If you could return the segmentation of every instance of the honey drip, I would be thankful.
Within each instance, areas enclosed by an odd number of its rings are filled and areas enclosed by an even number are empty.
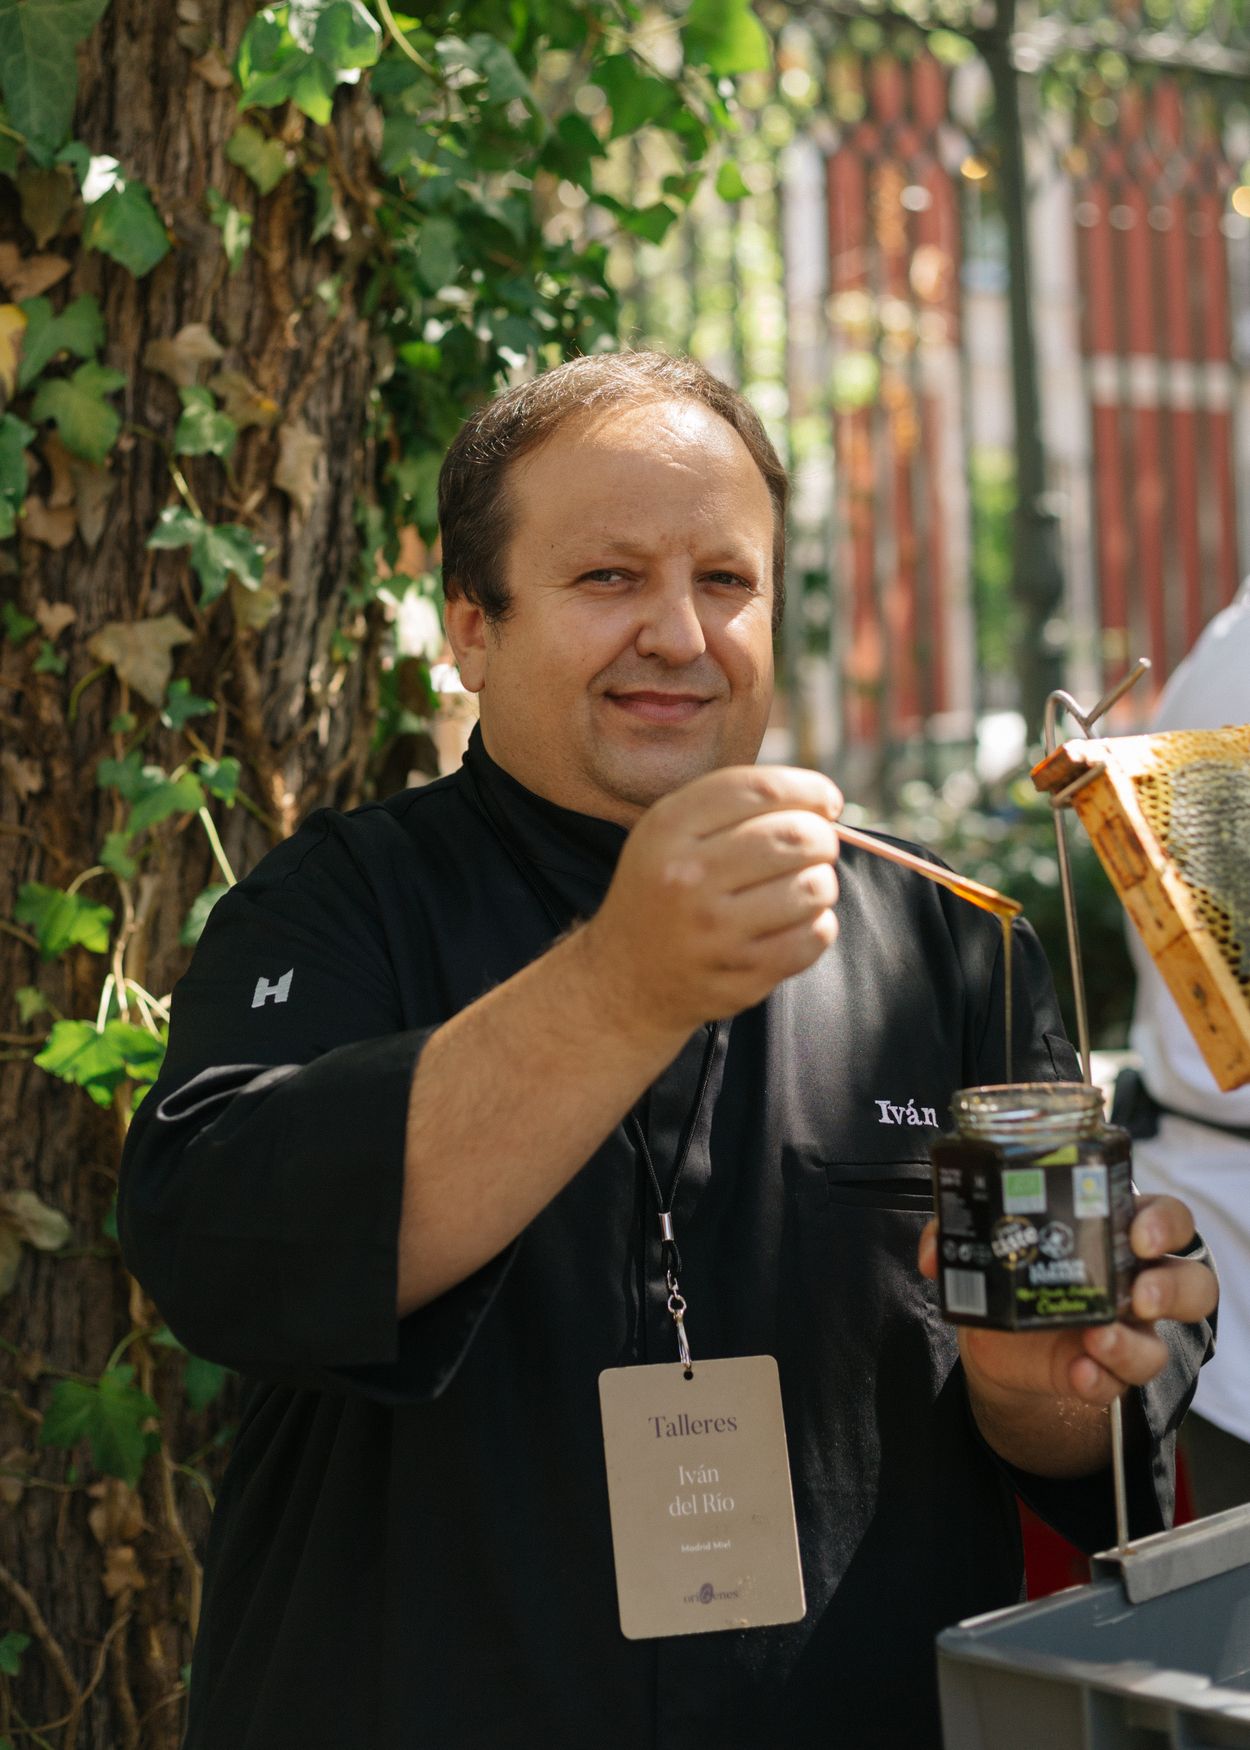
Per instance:
[[[1012,923],[1022,910],[1021,903],[984,884],[955,873],[887,843],[837,823],[836,828],[840,838],[864,850],[905,867],[946,888],[968,902],[998,918],[1003,938],[1005,1032],[1005,1081],[1009,1083],[1013,1080],[1013,1012]]]

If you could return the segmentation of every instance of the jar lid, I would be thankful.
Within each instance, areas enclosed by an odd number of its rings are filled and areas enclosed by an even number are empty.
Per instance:
[[[959,1134],[1012,1146],[1043,1144],[1057,1147],[1078,1137],[1096,1133],[1104,1119],[1102,1091],[1083,1082],[1036,1082],[980,1086],[956,1091],[951,1104],[951,1117]]]

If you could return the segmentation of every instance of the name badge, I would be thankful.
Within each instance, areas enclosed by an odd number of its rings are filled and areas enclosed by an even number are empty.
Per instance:
[[[805,1604],[777,1367],[771,1355],[696,1361],[690,1376],[680,1363],[605,1369],[599,1380],[621,1630],[628,1639],[643,1639],[793,1622],[803,1618]]]

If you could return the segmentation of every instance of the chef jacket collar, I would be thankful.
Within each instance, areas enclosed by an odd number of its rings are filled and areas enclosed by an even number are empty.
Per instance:
[[[530,791],[494,761],[485,749],[479,724],[474,726],[464,758],[464,764],[493,807],[504,816],[514,848],[535,864],[593,881],[605,888],[610,881],[627,835],[627,829],[613,822],[566,809]]]

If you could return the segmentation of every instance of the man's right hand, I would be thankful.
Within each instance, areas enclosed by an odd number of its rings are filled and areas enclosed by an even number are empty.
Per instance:
[[[841,812],[843,797],[831,780],[811,770],[770,766],[722,768],[693,781],[654,804],[632,829],[603,905],[582,935],[602,975],[605,1006],[638,1029],[690,1032],[708,1019],[728,1017],[763,1000],[779,982],[811,965],[836,938],[837,860],[839,842],[833,823]]]

